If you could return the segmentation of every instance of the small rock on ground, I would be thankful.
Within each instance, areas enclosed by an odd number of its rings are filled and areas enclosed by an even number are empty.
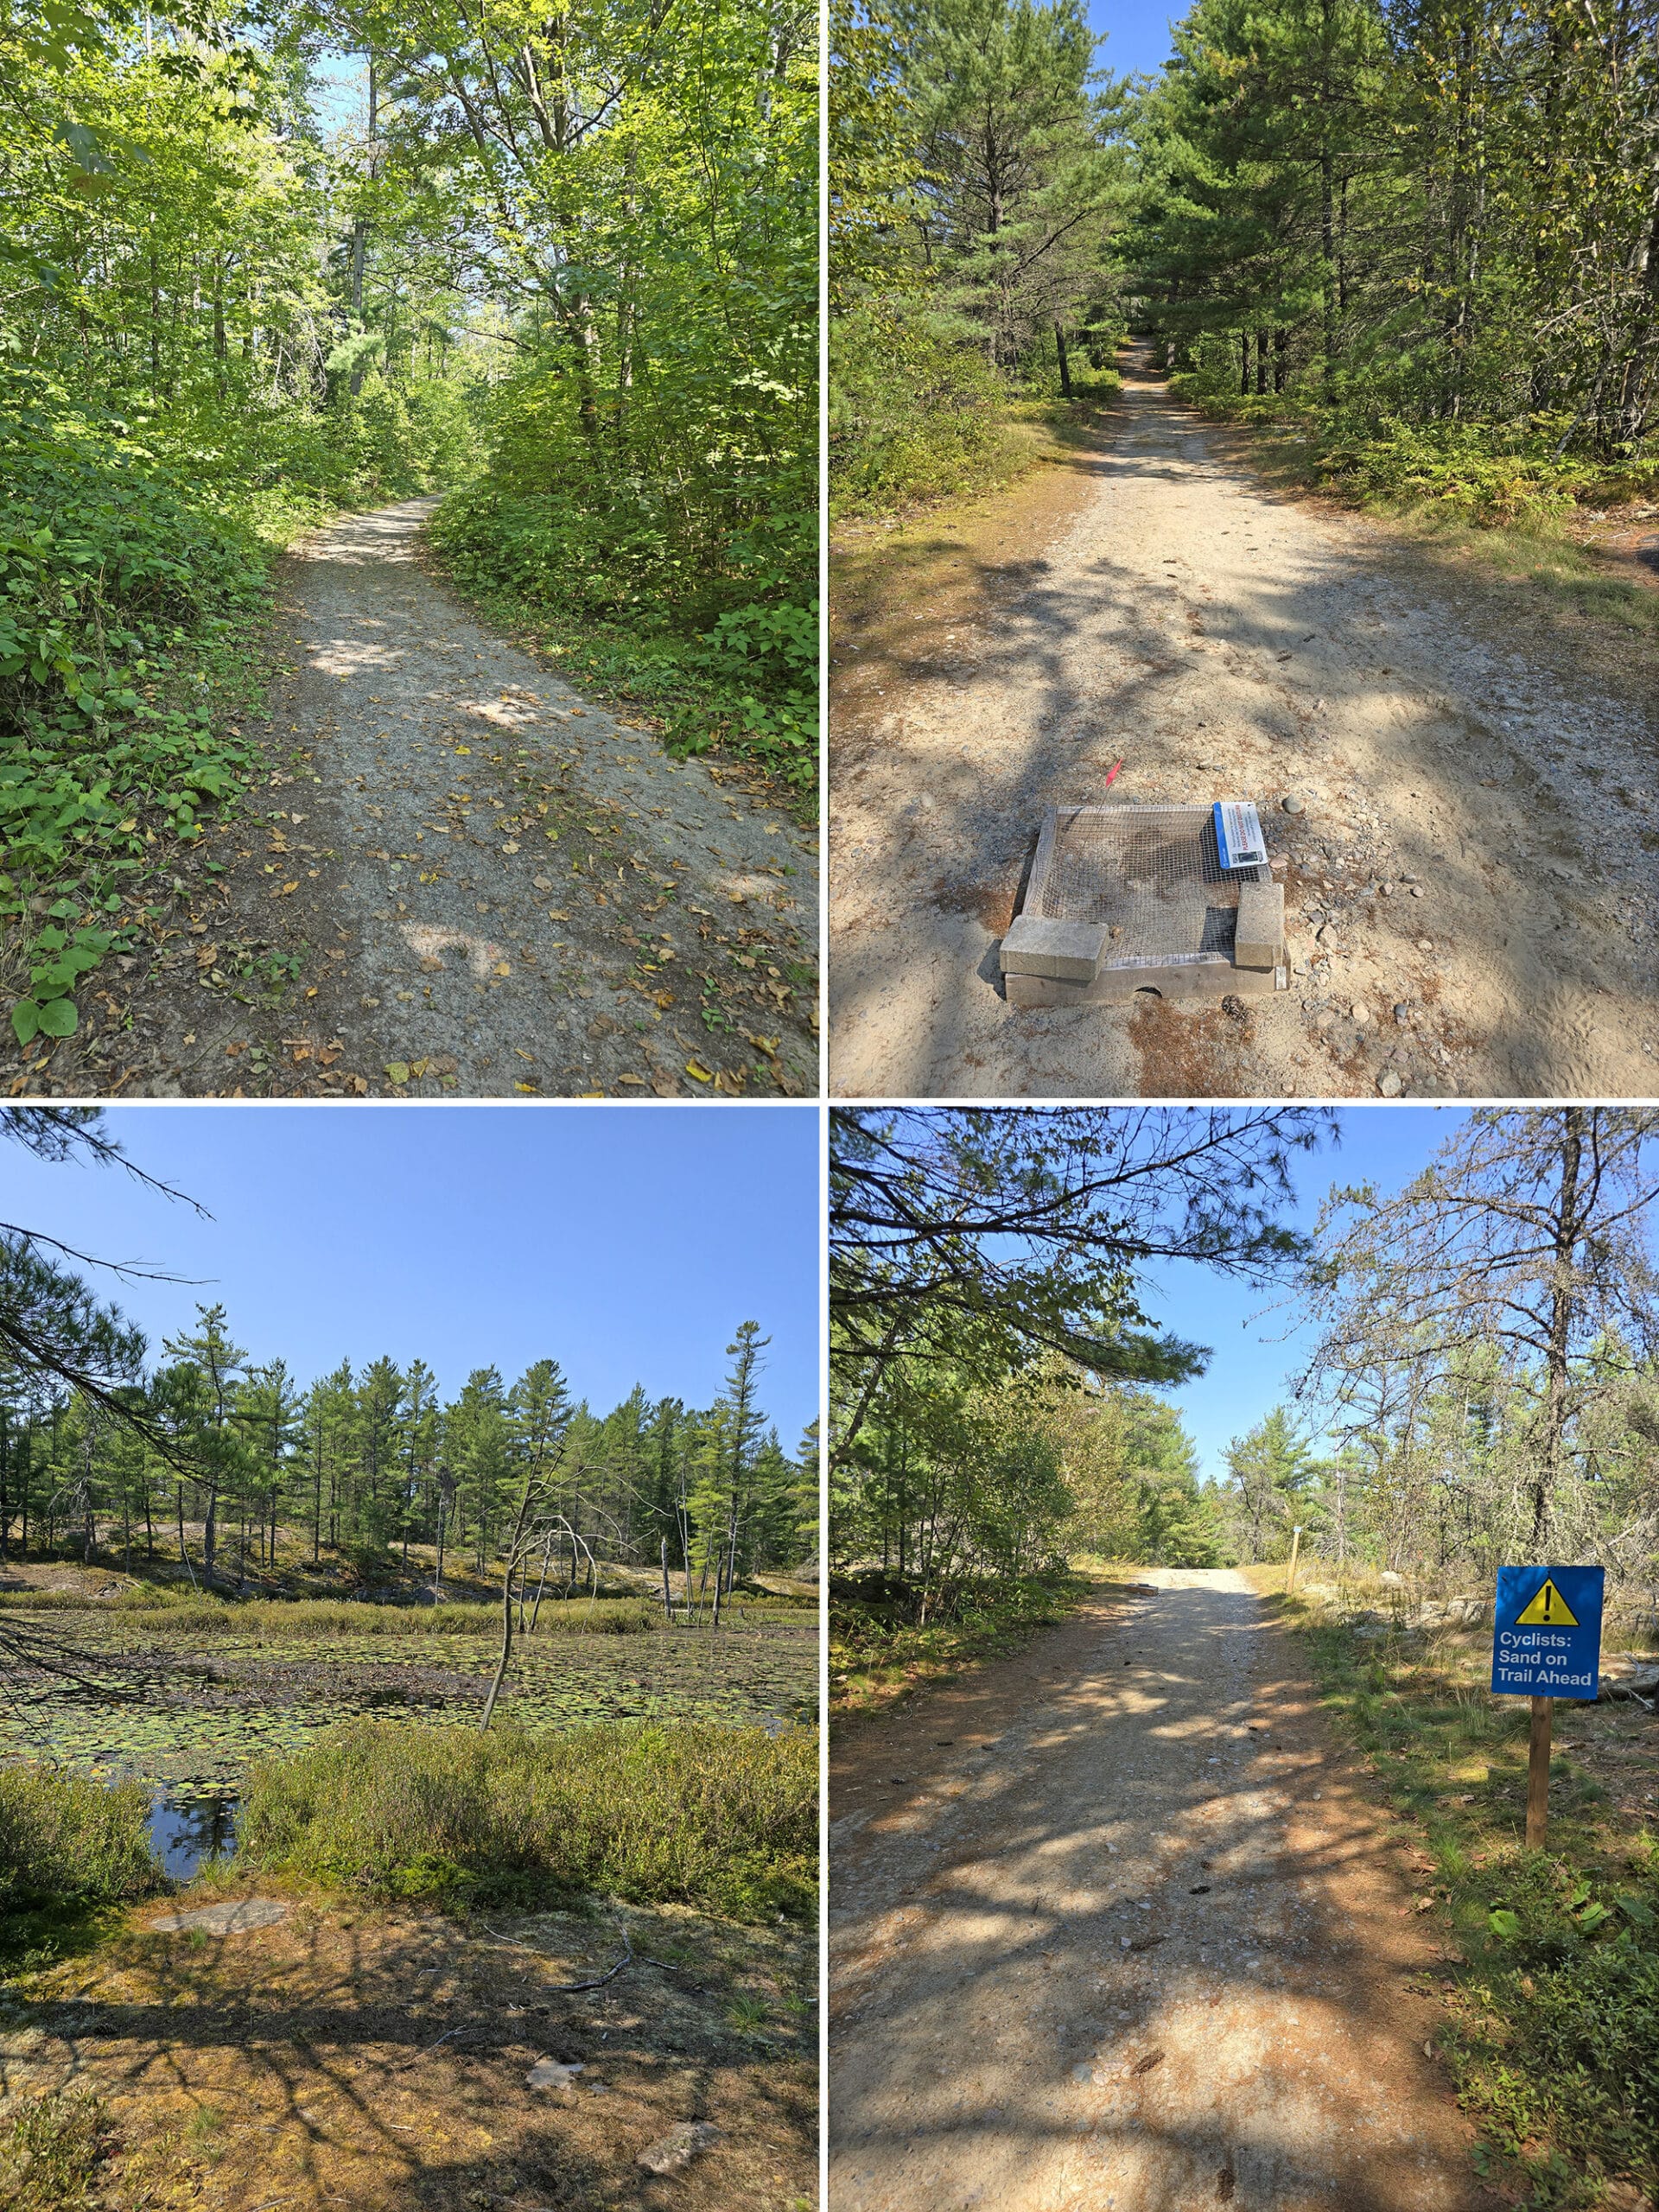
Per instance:
[[[568,2090],[575,2088],[576,2077],[585,2070],[582,2063],[564,2063],[550,2058],[543,2058],[525,2075],[526,2085],[531,2088]]]
[[[148,1923],[149,1932],[171,1932],[197,1929],[213,1934],[230,1934],[244,1932],[276,1924],[288,1916],[289,1904],[274,1900],[245,1899],[166,1915]]]
[[[721,2130],[708,2122],[682,2122],[672,2127],[639,2154],[636,2164],[649,2171],[663,2176],[681,2172],[696,2157],[721,2139]]]

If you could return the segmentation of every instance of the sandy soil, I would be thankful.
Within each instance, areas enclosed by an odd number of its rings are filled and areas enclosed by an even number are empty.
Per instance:
[[[284,568],[285,670],[272,696],[270,784],[205,854],[226,869],[217,885],[200,871],[150,966],[85,995],[82,1034],[56,1050],[35,1048],[11,1090],[61,1094],[426,1096],[800,1094],[816,1090],[816,857],[813,845],[763,782],[733,766],[671,760],[650,732],[592,703],[529,653],[486,628],[419,563],[419,528],[435,502],[425,499],[340,520],[310,538]],[[248,950],[297,963],[297,976],[277,995],[238,981]]]
[[[1019,1659],[981,1669],[885,1720],[848,1728],[831,1751],[830,2198],[831,2212],[1190,2212],[1218,2202],[1248,2212],[1468,2212],[1497,2202],[1470,2171],[1468,2127],[1426,2046],[1437,2017],[1421,1986],[1437,1952],[1390,1858],[1385,1826],[1361,1769],[1335,1750],[1288,1643],[1237,1573],[1158,1570],[1143,1592],[1107,1591]]]
[[[230,2212],[307,2212],[327,2204],[361,2212],[595,2211],[602,2205],[787,2212],[816,2194],[816,1942],[792,1931],[745,1929],[681,1911],[629,1910],[625,1921],[639,1963],[594,1992],[559,1994],[550,1986],[601,1975],[621,1954],[614,1916],[488,1915],[469,1925],[410,1911],[352,1911],[293,1899],[279,1924],[226,1934],[145,1932],[179,1906],[168,1902],[134,1911],[134,1931],[30,1981],[26,1998],[0,2005],[0,2118],[12,2100],[70,2085],[100,2094],[115,2124],[115,2159],[99,2201],[133,2207],[207,2202]],[[683,2121],[712,2124],[720,2136],[677,2177],[658,2179],[635,2164],[642,2151]],[[579,2069],[565,2089],[531,2088],[524,2075],[543,2056]],[[740,1996],[751,2024],[731,2024]]]
[[[1659,792],[1653,772],[1659,713],[1652,647],[1592,620],[1544,617],[1526,594],[1394,527],[1270,490],[1233,434],[1207,426],[1145,370],[1132,370],[1094,454],[1076,459],[1071,493],[1042,493],[1052,527],[1033,545],[1030,501],[1011,494],[1006,551],[961,532],[967,559],[938,603],[889,607],[881,636],[837,630],[831,763],[831,1090],[839,1096],[1643,1096],[1659,1088]],[[1120,757],[1114,799],[1255,798],[1287,885],[1293,988],[1226,1010],[1170,1003],[1011,1014],[1001,994],[996,957],[1046,804],[1098,801]]]

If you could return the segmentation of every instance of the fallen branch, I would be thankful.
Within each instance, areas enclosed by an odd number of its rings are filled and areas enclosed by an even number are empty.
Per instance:
[[[595,1979],[567,1985],[543,1985],[549,1993],[580,1993],[604,1986],[636,1960],[626,1929],[619,1923],[619,1930],[624,1947],[624,1956],[604,1974]],[[534,1956],[545,1957],[546,1954],[528,1944],[503,1936],[492,1928],[486,1931],[502,1946],[528,1951]]]

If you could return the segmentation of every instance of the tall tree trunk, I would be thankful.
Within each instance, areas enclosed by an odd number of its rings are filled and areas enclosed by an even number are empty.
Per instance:
[[[1060,325],[1057,321],[1054,328],[1062,396],[1069,401],[1073,396],[1069,370],[1067,350],[1064,333]]]
[[[1554,1490],[1561,1469],[1568,1408],[1570,1344],[1577,1303],[1575,1255],[1580,1232],[1580,1192],[1586,1110],[1581,1106],[1562,1109],[1560,1184],[1555,1212],[1549,1328],[1547,1338],[1545,1433],[1534,1485],[1532,1542],[1534,1556],[1541,1559],[1548,1541]]]

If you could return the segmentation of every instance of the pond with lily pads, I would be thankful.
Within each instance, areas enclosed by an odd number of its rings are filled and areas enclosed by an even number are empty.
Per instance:
[[[298,1618],[293,1632],[238,1630],[233,1618],[209,1637],[161,1616],[88,1608],[53,1611],[51,1627],[83,1650],[142,1663],[147,1671],[142,1696],[106,1706],[48,1686],[19,1711],[0,1710],[0,1758],[49,1757],[104,1780],[137,1778],[155,1786],[151,1846],[168,1872],[181,1876],[232,1848],[240,1785],[252,1763],[303,1746],[325,1728],[355,1716],[476,1724],[496,1662],[492,1637],[431,1632],[307,1635]],[[563,1633],[516,1637],[497,1719],[553,1730],[617,1719],[711,1719],[778,1729],[816,1715],[819,1637],[812,1611],[743,1607],[715,1631],[681,1625],[626,1635]]]

